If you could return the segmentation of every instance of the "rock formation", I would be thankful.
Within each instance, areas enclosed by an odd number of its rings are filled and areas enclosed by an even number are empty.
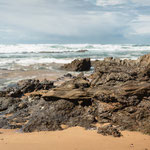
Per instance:
[[[50,81],[39,82],[38,80],[26,80],[18,83],[19,86],[0,92],[0,128],[19,128],[25,132],[40,131],[46,130],[50,131],[57,130],[63,130],[63,127],[81,126],[87,129],[97,129],[99,134],[110,135],[117,137],[121,136],[120,130],[140,131],[146,134],[150,134],[150,73],[149,64],[144,65],[141,63],[146,61],[147,57],[143,57],[142,61],[136,60],[124,60],[109,58],[107,58],[102,61],[93,61],[94,71],[90,76],[85,76],[81,74],[66,81],[60,85],[56,86]],[[98,128],[96,127],[96,123],[101,124],[109,123],[111,125]],[[73,61],[70,65],[75,63]]]
[[[80,59],[82,60],[76,59],[70,63],[68,64],[66,64],[60,68],[67,70],[68,71],[89,71],[91,67],[91,63],[90,58],[86,58],[84,59]]]

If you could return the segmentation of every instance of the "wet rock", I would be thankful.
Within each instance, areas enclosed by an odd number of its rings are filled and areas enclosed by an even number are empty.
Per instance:
[[[103,127],[99,127],[97,133],[100,134],[101,134],[105,136],[110,135],[114,137],[118,137],[122,136],[120,132],[119,133],[118,129],[115,128],[111,125],[107,125]]]
[[[82,60],[76,59],[70,63],[68,64],[66,64],[60,68],[70,71],[89,71],[91,67],[91,63],[90,58],[86,58],[84,59],[80,59]]]
[[[43,90],[48,90],[54,87],[53,82],[51,81],[45,80],[40,82],[39,80],[31,79],[26,79],[28,80],[23,80],[18,82],[17,87],[7,89],[6,94],[5,96],[14,97],[20,97],[26,93],[29,93],[34,91]]]
[[[87,50],[79,50],[76,52],[80,52],[83,53],[89,51]]]
[[[72,74],[68,73],[63,76],[66,77],[72,78],[74,76]]]

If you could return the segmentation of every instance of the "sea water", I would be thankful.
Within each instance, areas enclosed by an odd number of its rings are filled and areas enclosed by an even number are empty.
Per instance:
[[[43,69],[51,70],[55,69],[52,64],[56,63],[57,64],[61,64],[68,63],[75,59],[80,58],[91,58],[91,60],[100,60],[105,58],[106,57],[111,57],[123,59],[136,59],[141,56],[145,54],[150,53],[150,45],[134,45],[130,44],[122,45],[113,45],[109,44],[105,45],[99,44],[26,44],[6,45],[2,45],[1,43],[0,48],[0,84],[3,84],[13,79],[7,77],[10,77],[4,75],[8,72],[3,71],[5,70],[11,71],[15,71],[24,70],[22,71],[31,70],[36,70]],[[16,75],[15,79],[18,78]]]
[[[0,69],[13,69],[13,66],[17,64],[23,66],[27,66],[35,64],[52,63],[68,63],[77,58],[84,58],[88,57],[94,60],[98,59],[102,59],[106,57],[113,57],[123,59],[136,59],[140,56],[145,54],[150,53],[150,45],[111,45],[91,44],[41,44],[19,44],[15,45],[0,45]],[[79,50],[87,50],[85,51],[81,51]]]

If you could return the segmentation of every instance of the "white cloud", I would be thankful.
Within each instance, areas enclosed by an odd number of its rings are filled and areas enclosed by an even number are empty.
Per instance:
[[[131,0],[132,2],[140,6],[150,6],[150,0]]]
[[[54,1],[58,3],[59,5],[55,3],[54,2],[53,0],[45,5],[44,1],[39,0],[35,0],[31,2],[28,0],[24,1],[26,0],[21,1],[24,3],[19,2],[19,0],[16,0],[14,4],[13,2],[14,7],[11,6],[11,10],[10,7],[10,2],[6,9],[4,11],[0,10],[0,21],[6,24],[12,25],[12,26],[17,28],[26,32],[36,32],[44,34],[56,35],[65,36],[85,36],[89,34],[104,34],[104,32],[112,32],[111,29],[119,27],[117,26],[122,26],[122,22],[118,24],[118,21],[120,18],[121,13],[97,11],[89,11],[78,13],[78,10],[71,11],[69,6],[68,8],[68,3],[63,3],[63,5],[60,5],[60,3],[60,0]],[[42,4],[44,5],[39,5]]]
[[[147,12],[147,16],[142,14],[141,13],[140,5],[144,6],[147,1],[147,5],[149,4],[147,0],[142,0],[144,1],[136,0],[12,0],[7,0],[1,4],[1,0],[0,1],[0,33],[3,38],[14,41],[15,38],[19,40],[48,40],[45,38],[49,37],[52,39],[57,40],[65,38],[69,40],[74,39],[79,39],[89,40],[98,41],[102,40],[107,43],[113,41],[115,38],[118,43],[121,40],[127,39],[132,34],[145,35],[150,35],[150,16],[149,18],[150,12]],[[95,5],[96,1],[98,6],[103,6],[103,8]],[[134,7],[130,7],[131,3]],[[128,6],[125,9],[124,5]]]
[[[126,4],[127,2],[127,0],[97,0],[96,4],[99,6],[111,6],[109,5],[113,6],[117,5]]]
[[[131,34],[140,35],[150,35],[150,15],[139,15],[137,18],[130,23],[130,27],[132,30]]]
[[[121,5],[125,5],[125,4],[129,6],[130,5],[145,6],[149,6],[150,4],[150,0],[97,0],[96,3],[96,5],[101,6],[114,6]]]

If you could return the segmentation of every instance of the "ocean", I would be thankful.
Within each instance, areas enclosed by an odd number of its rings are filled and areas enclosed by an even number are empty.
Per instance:
[[[22,78],[30,78],[31,76],[28,71],[38,71],[38,72],[42,70],[53,71],[59,72],[57,66],[62,65],[60,64],[68,63],[77,58],[92,58],[90,59],[95,60],[99,59],[100,60],[106,57],[111,57],[123,59],[137,59],[138,57],[148,53],[150,53],[150,45],[133,45],[129,44],[123,45],[113,45],[109,44],[105,45],[99,44],[19,44],[15,45],[0,45],[0,88],[10,84],[16,82]],[[22,75],[22,71],[23,73],[27,72],[27,74],[26,75]],[[32,77],[34,77],[37,75],[32,73]]]

